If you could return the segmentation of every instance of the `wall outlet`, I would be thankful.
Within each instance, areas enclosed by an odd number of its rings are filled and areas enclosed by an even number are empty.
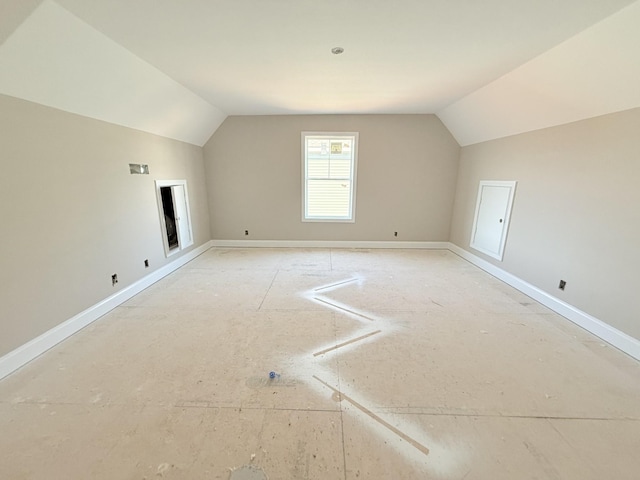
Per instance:
[[[118,278],[117,274],[113,274],[111,277],[112,281],[112,286],[115,286],[118,282]]]
[[[559,289],[564,291],[565,290],[566,282],[567,281],[561,280],[560,280],[558,288],[559,288]]]
[[[244,231],[245,236],[248,236],[249,235],[249,231],[247,230]]]

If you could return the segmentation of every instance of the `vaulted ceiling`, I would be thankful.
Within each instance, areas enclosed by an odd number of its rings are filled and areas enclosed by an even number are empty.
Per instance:
[[[374,0],[82,0],[2,0],[0,22],[0,93],[202,146],[228,115],[391,113],[436,113],[462,146],[640,106],[640,0],[400,0],[393,2]],[[335,56],[330,49],[340,46],[345,52]]]

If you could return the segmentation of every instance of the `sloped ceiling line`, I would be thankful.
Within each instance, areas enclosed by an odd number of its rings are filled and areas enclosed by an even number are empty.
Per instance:
[[[640,2],[636,2],[456,102],[441,110],[437,114],[459,143],[463,146],[581,120],[619,111],[640,107]]]
[[[166,75],[88,25],[52,1],[46,0],[28,17],[0,47],[0,92],[9,95],[66,111],[201,146],[205,143],[226,117],[224,113]]]
[[[225,119],[226,115],[436,113],[462,146],[640,106],[640,61],[640,0],[538,0],[489,0],[469,3],[440,0],[377,2],[367,0],[320,2],[294,0],[221,2],[136,0],[4,0],[11,13],[0,19],[0,93],[97,119],[202,146]],[[330,50],[337,45],[345,48],[343,55],[332,55]]]

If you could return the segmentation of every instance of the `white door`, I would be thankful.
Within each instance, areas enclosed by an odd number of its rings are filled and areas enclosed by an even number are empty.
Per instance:
[[[185,188],[183,185],[177,185],[170,187],[172,188],[173,198],[176,218],[179,246],[182,249],[193,244],[193,238],[192,240],[190,221]]]
[[[517,182],[480,181],[474,224],[472,230],[471,247],[495,258],[502,260],[515,188]]]

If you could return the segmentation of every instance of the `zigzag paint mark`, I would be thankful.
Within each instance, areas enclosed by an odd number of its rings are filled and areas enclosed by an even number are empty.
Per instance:
[[[335,300],[326,296],[329,292],[356,284],[361,287],[364,283],[365,278],[355,274],[352,278],[315,288],[301,293],[304,298],[358,321],[363,326],[349,336],[304,354],[295,359],[299,372],[310,376],[314,381],[308,385],[323,395],[329,390],[333,398],[347,403],[340,408],[343,413],[359,417],[371,430],[385,439],[385,444],[391,447],[421,470],[426,469],[439,477],[459,477],[459,470],[464,466],[463,457],[463,450],[459,445],[453,450],[430,438],[426,433],[404,418],[392,414],[388,415],[366,406],[369,402],[359,393],[352,391],[347,395],[341,386],[339,377],[322,363],[359,347],[364,343],[378,340],[398,329],[397,325],[387,319]],[[371,326],[377,329],[372,331]]]
[[[359,322],[362,327],[347,337],[336,339],[333,343],[318,347],[293,359],[298,374],[312,379],[308,386],[324,397],[329,390],[333,399],[340,402],[340,412],[359,418],[370,430],[384,439],[384,444],[392,448],[420,471],[426,470],[440,478],[460,478],[466,465],[467,450],[457,441],[455,448],[449,448],[440,441],[435,441],[406,417],[365,406],[372,404],[357,391],[352,391],[347,394],[340,384],[340,378],[326,362],[355,349],[366,343],[376,341],[399,329],[398,325],[387,319],[330,298],[327,294],[338,289],[356,285],[361,288],[365,281],[364,277],[356,274],[350,278],[304,291],[299,294],[309,301],[325,307]]]

